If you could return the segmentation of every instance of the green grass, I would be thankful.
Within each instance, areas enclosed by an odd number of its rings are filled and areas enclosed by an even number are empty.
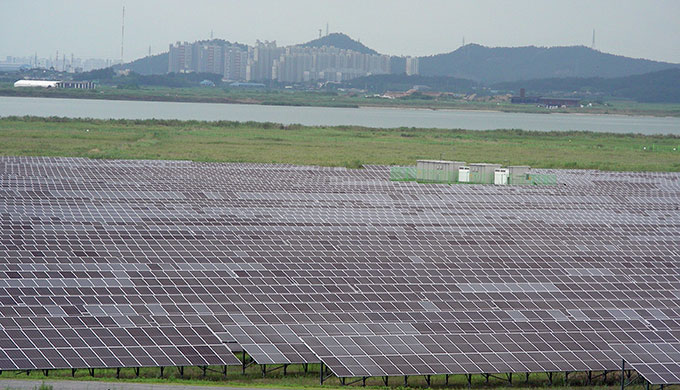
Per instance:
[[[45,381],[52,380],[107,381],[161,384],[266,388],[276,388],[335,389],[343,387],[337,377],[332,377],[326,380],[322,387],[319,382],[319,364],[310,364],[308,374],[304,373],[302,365],[290,365],[284,377],[280,369],[269,373],[263,378],[260,366],[250,366],[243,375],[239,366],[228,367],[226,379],[222,374],[221,367],[210,367],[205,378],[201,369],[197,367],[186,367],[183,378],[178,377],[178,370],[174,367],[166,367],[163,378],[159,377],[160,372],[158,368],[140,368],[140,376],[136,377],[133,369],[121,369],[119,380],[115,377],[116,369],[96,369],[93,378],[87,370],[78,370],[73,378],[70,370],[51,370],[48,377],[39,371],[31,371],[29,375],[22,373],[7,372],[0,376],[0,388],[2,384],[2,379],[19,379]],[[514,374],[512,387],[505,379],[506,375],[495,375],[500,378],[491,377],[488,384],[482,375],[472,375],[472,388],[485,388],[499,390],[541,388],[549,386],[548,375],[543,373],[536,373],[530,375],[527,383],[524,374]],[[569,382],[565,383],[564,373],[554,373],[553,378],[553,385],[549,387],[556,390],[577,389],[610,389],[620,386],[619,372],[609,373],[605,382],[602,377],[594,379],[592,385],[586,386],[586,374],[582,372],[569,373]],[[467,388],[467,378],[462,375],[451,375],[447,387],[443,375],[431,376],[431,388]],[[373,389],[403,389],[403,377],[389,377],[389,386],[384,385],[382,378],[371,377],[366,379],[366,386]],[[408,388],[426,388],[427,384],[423,376],[408,376]],[[643,389],[641,382],[637,382],[626,389]],[[352,381],[360,378],[348,378],[347,383]],[[352,385],[361,388],[361,382]],[[594,372],[593,377],[597,376],[601,372]],[[632,378],[636,377],[634,372]]]
[[[470,101],[458,98],[444,97],[434,99],[424,98],[386,99],[367,97],[362,94],[351,94],[319,91],[273,90],[253,90],[233,88],[176,88],[143,86],[138,89],[121,89],[103,85],[94,90],[83,90],[14,88],[11,83],[0,83],[0,96],[52,97],[123,100],[178,101],[191,102],[236,103],[274,105],[307,106],[340,107],[383,107],[470,110],[488,110],[508,112],[543,113],[579,113],[666,116],[680,116],[680,104],[664,103],[640,103],[628,101],[609,101],[604,105],[596,104],[592,107],[549,109],[528,105],[511,104],[507,102],[479,101]]]
[[[417,159],[447,159],[471,162],[491,162],[509,165],[519,164],[545,168],[570,168],[635,171],[680,171],[680,139],[676,136],[652,136],[582,132],[532,132],[516,130],[477,131],[403,128],[397,129],[376,129],[357,127],[309,127],[297,125],[286,126],[269,123],[259,123],[140,120],[89,120],[54,118],[10,118],[0,118],[0,155],[27,156],[66,156],[113,159],[160,159],[229,162],[280,163],[358,168],[367,164],[394,165],[413,165]]]

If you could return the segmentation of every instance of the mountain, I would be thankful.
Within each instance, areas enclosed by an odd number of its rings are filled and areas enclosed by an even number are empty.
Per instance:
[[[159,54],[140,58],[131,62],[120,65],[114,65],[113,70],[128,69],[134,72],[142,75],[163,74],[168,73],[168,67],[169,55],[167,51]]]
[[[649,102],[680,103],[680,68],[675,68],[650,73],[614,78],[593,77],[589,78],[552,78],[500,83],[494,84],[492,88],[516,93],[521,88],[525,88],[528,95],[556,95],[586,98],[597,96],[601,96],[630,99],[640,102]]]
[[[379,54],[378,52],[367,47],[358,41],[354,40],[348,36],[342,33],[332,33],[327,35],[300,45],[304,47],[313,47],[332,46],[340,49],[351,50],[366,54]]]
[[[621,77],[652,72],[672,68],[680,68],[680,64],[675,64],[642,59],[637,59],[604,53],[582,46],[560,47],[502,47],[492,48],[474,44],[469,44],[452,52],[426,57],[420,57],[420,74],[427,76],[446,76],[469,79],[485,83],[492,83],[545,78],[584,77],[601,77],[606,78]]]

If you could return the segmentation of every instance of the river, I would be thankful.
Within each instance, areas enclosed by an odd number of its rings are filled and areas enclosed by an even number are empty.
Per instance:
[[[498,129],[520,129],[538,131],[566,131],[570,130],[623,133],[662,134],[680,134],[680,118],[673,117],[573,114],[540,114],[466,110],[439,110],[396,108],[341,108],[276,106],[237,104],[128,101],[9,97],[0,97],[0,116],[49,116],[111,119],[167,119],[215,121],[220,120],[269,122],[323,126],[350,125],[385,128],[400,127],[441,128],[458,128],[475,130]]]

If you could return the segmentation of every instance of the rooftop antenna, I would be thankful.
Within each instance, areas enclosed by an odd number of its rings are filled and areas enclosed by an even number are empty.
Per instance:
[[[125,12],[125,8],[123,5],[122,12],[122,17],[121,36],[121,59],[120,63],[123,64],[124,54],[124,28]]]
[[[591,50],[592,49],[594,49],[595,45],[595,29],[593,29],[592,38]]]
[[[320,39],[322,36],[322,29],[318,29],[319,37]]]

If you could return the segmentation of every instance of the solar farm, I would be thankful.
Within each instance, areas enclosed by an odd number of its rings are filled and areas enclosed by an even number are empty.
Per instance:
[[[381,377],[385,384],[405,385],[412,376],[424,377],[429,385],[432,376],[483,375],[520,381],[531,373],[570,375],[577,372],[590,383],[620,373],[622,388],[632,383],[658,387],[680,383],[680,173],[536,170],[557,177],[555,186],[453,185],[390,181],[390,167],[373,166],[357,169],[265,164],[203,163],[183,161],[93,160],[78,158],[0,157],[0,371],[159,367],[261,368],[263,374],[290,365],[320,364],[318,383],[364,384],[367,378]]]

